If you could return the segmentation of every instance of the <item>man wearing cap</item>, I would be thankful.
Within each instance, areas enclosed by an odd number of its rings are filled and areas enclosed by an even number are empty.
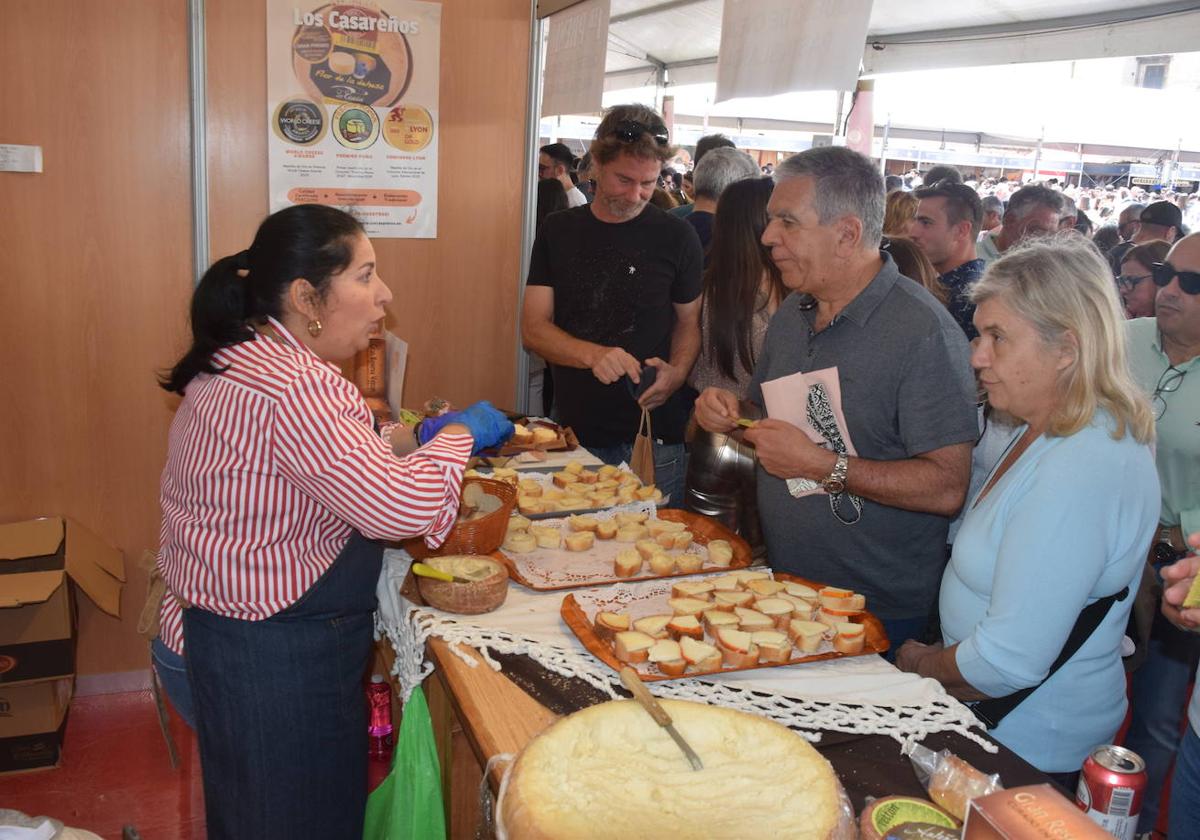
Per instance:
[[[684,382],[698,354],[702,251],[694,228],[649,203],[663,165],[674,154],[663,119],[652,109],[635,104],[609,108],[597,129],[590,149],[595,192],[593,203],[548,215],[534,241],[524,301],[522,335],[525,348],[545,358],[553,370],[556,406],[563,423],[573,429],[581,443],[607,464],[629,461],[643,409],[650,410],[657,485],[677,505],[681,503],[686,461],[683,433],[696,395]]]
[[[1173,243],[1182,236],[1182,212],[1173,202],[1163,200],[1151,203],[1142,210],[1139,219],[1139,228],[1132,238],[1133,245],[1158,239]]]
[[[982,276],[986,264],[976,256],[976,243],[982,219],[982,203],[976,191],[962,184],[943,181],[934,185],[917,188],[912,194],[919,200],[916,217],[909,227],[909,235],[929,259],[949,293],[948,308],[970,341],[979,335],[973,321],[975,306],[969,301],[968,288]]]
[[[562,184],[567,196],[568,207],[576,207],[587,203],[587,199],[577,187],[571,177],[576,165],[575,158],[568,147],[560,142],[541,146],[539,153],[538,174],[540,178],[555,178]]]
[[[1043,186],[1031,184],[1020,189],[1009,198],[1002,220],[1001,227],[997,232],[981,237],[977,243],[977,255],[986,263],[997,259],[1006,250],[1029,236],[1050,235],[1057,232],[1063,205],[1062,194]]]

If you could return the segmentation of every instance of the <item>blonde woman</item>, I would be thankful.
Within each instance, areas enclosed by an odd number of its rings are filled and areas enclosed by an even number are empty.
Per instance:
[[[1158,519],[1159,489],[1151,446],[1154,433],[1153,413],[1128,371],[1121,310],[1106,262],[1086,239],[1073,237],[1035,240],[1012,249],[990,266],[972,293],[979,337],[971,358],[992,406],[1017,418],[1023,424],[978,493],[970,499],[939,594],[943,645],[904,644],[897,657],[900,668],[938,679],[954,695],[975,705],[996,739],[1069,788],[1091,747],[1112,741],[1126,710],[1125,679],[1119,649],[1144,557]],[[1072,653],[1068,640],[1083,638]]]
[[[909,225],[916,219],[919,201],[912,193],[901,190],[895,190],[888,194],[886,198],[883,232],[884,236],[909,236]]]

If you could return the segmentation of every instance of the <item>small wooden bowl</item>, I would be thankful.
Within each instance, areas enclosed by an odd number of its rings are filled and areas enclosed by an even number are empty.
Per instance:
[[[496,609],[504,603],[508,589],[508,573],[503,565],[490,557],[475,555],[453,555],[427,558],[424,562],[434,568],[468,579],[467,583],[450,582],[424,577],[418,577],[418,586],[421,596],[428,605],[444,611],[468,615],[485,613]]]

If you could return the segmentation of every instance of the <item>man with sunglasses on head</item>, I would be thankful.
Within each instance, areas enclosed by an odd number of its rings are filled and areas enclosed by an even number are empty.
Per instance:
[[[688,223],[649,204],[662,167],[674,154],[663,119],[650,108],[635,104],[609,108],[598,127],[590,149],[595,193],[591,204],[550,215],[538,233],[532,251],[523,310],[522,337],[525,348],[545,358],[553,369],[556,408],[563,423],[573,429],[581,443],[600,459],[613,464],[629,461],[643,411],[650,410],[657,486],[677,507],[682,501],[686,459],[684,431],[696,393],[684,384],[700,348],[699,314],[703,255],[697,233]]]
[[[1131,319],[1126,324],[1132,374],[1150,398],[1156,418],[1156,459],[1162,491],[1160,527],[1148,561],[1155,574],[1146,576],[1149,583],[1139,595],[1139,602],[1151,608],[1134,611],[1143,616],[1153,615],[1144,663],[1134,672],[1132,684],[1133,718],[1125,744],[1147,760],[1148,781],[1137,831],[1151,832],[1156,822],[1163,784],[1179,743],[1186,688],[1195,671],[1200,649],[1200,639],[1175,628],[1153,609],[1161,594],[1161,580],[1156,571],[1176,560],[1185,549],[1188,536],[1200,533],[1200,234],[1189,235],[1175,244],[1164,261],[1150,266],[1156,291],[1154,317]]]
[[[929,259],[949,294],[948,308],[970,341],[979,335],[973,321],[975,307],[968,298],[968,288],[982,276],[986,264],[976,256],[976,243],[982,221],[982,203],[975,190],[960,183],[943,181],[915,189],[913,194],[919,201],[915,218],[909,226],[909,236]]]

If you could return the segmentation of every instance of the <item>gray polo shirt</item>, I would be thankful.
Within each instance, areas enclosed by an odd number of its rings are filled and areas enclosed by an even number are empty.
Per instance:
[[[875,460],[906,459],[953,444],[974,443],[978,435],[974,383],[966,337],[949,312],[918,284],[900,274],[890,256],[883,253],[884,264],[874,279],[823,331],[813,332],[816,310],[802,311],[799,296],[789,295],[772,319],[755,371],[749,399],[762,406],[761,383],[796,373],[837,367],[847,430],[859,457]],[[790,494],[784,481],[758,469],[758,499],[770,566],[776,569],[866,594],[869,609],[888,620],[926,616],[936,599],[944,566],[948,518],[889,507],[864,499],[861,518],[853,525],[842,524],[832,513],[828,496],[819,494],[797,499]],[[844,498],[840,508],[845,519],[853,519],[853,510]]]

